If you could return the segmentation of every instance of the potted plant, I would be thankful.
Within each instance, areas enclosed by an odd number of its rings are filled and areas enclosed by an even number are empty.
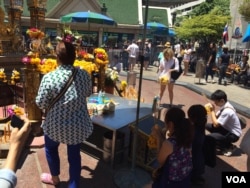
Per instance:
[[[250,0],[243,0],[242,4],[239,6],[239,13],[244,17],[247,22],[250,22],[250,10],[249,12],[250,8]]]

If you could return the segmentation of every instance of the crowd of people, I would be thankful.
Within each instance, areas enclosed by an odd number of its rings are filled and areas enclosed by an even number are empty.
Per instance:
[[[167,86],[169,95],[170,107],[165,115],[165,132],[155,125],[152,129],[152,134],[157,138],[157,159],[159,166],[153,175],[154,179],[150,187],[156,188],[169,187],[187,188],[194,184],[203,184],[206,179],[202,176],[205,172],[206,158],[203,151],[214,151],[218,150],[226,156],[231,156],[235,149],[234,143],[238,141],[242,134],[240,122],[235,110],[228,100],[225,92],[221,90],[216,90],[211,96],[212,103],[206,105],[194,104],[188,109],[187,114],[180,108],[172,106],[174,95],[173,91],[175,80],[171,77],[171,73],[178,72],[182,62],[191,54],[191,46],[185,52],[181,44],[178,49],[172,50],[170,43],[166,43],[160,57],[159,71],[159,75],[165,74],[169,74],[169,81],[165,84],[160,84],[159,94],[160,100],[164,97],[164,92]],[[92,134],[93,128],[92,122],[87,110],[87,103],[86,98],[92,94],[91,78],[87,72],[73,67],[73,63],[75,59],[75,47],[70,43],[61,41],[57,45],[56,49],[57,59],[59,65],[56,70],[45,75],[42,79],[36,99],[37,106],[42,110],[47,109],[46,117],[43,123],[43,127],[45,142],[45,152],[50,172],[41,173],[41,182],[57,186],[60,182],[60,160],[58,148],[61,143],[66,144],[69,166],[69,188],[75,188],[79,187],[81,172],[81,167],[80,144]],[[10,187],[14,187],[16,183],[16,178],[14,173],[17,161],[20,154],[23,137],[25,137],[29,131],[29,121],[24,118],[25,124],[21,129],[12,131],[11,140],[11,145],[5,168],[0,171],[0,183],[3,188]],[[128,51],[128,64],[129,70],[133,70],[137,60],[137,55],[140,51],[134,40],[124,51]],[[213,73],[211,75],[212,65],[216,63],[216,48],[214,43],[210,44],[211,51],[208,58],[206,70],[207,70],[206,79],[209,74],[213,80]],[[219,64],[223,65],[228,63],[228,56],[224,46],[222,55],[219,58]],[[58,97],[73,75],[73,84],[69,85],[67,90],[62,97]],[[208,144],[209,148],[205,148],[205,144],[206,136],[209,136],[210,144]],[[212,120],[211,124],[207,124],[207,116],[210,115]],[[220,74],[220,79],[223,79],[224,68]],[[220,110],[215,112],[216,105]],[[118,57],[115,57],[116,61],[114,66],[116,66]],[[249,60],[244,57],[245,64]],[[187,74],[184,67],[183,75]],[[56,101],[55,105],[53,101],[56,97]],[[205,130],[210,133],[206,135]],[[51,102],[54,106],[50,107]],[[190,61],[185,65],[188,66]]]
[[[222,42],[216,43],[212,42],[206,47],[200,45],[198,41],[191,43],[185,44],[181,43],[177,43],[172,46],[170,42],[166,42],[165,45],[157,45],[160,51],[156,54],[153,46],[151,42],[147,40],[143,46],[142,41],[140,40],[132,40],[131,42],[127,41],[121,51],[120,55],[119,60],[122,65],[124,71],[134,71],[135,66],[137,63],[139,67],[141,63],[141,56],[143,55],[144,57],[143,65],[145,70],[148,70],[149,65],[152,65],[154,61],[158,61],[159,63],[154,63],[158,65],[163,58],[162,54],[163,50],[167,48],[171,48],[174,52],[174,56],[178,59],[180,66],[183,66],[183,75],[187,76],[189,71],[190,72],[196,73],[197,69],[197,63],[204,61],[205,66],[202,77],[200,77],[204,79],[204,83],[215,83],[227,85],[227,81],[236,84],[243,84],[244,86],[248,86],[250,81],[250,71],[248,59],[248,54],[244,52],[239,59],[232,61],[232,54],[229,53],[230,51],[228,47]],[[144,54],[141,53],[144,46]],[[216,81],[215,77],[219,77]]]
[[[216,90],[211,96],[212,103],[208,103],[208,108],[200,104],[195,104],[189,107],[186,118],[185,112],[181,108],[175,107],[169,108],[164,117],[165,127],[162,129],[155,125],[152,129],[152,134],[157,140],[157,146],[158,156],[157,154],[158,168],[153,173],[153,182],[145,187],[162,188],[162,187],[177,188],[187,188],[193,185],[203,185],[205,182],[204,174],[206,165],[211,166],[206,161],[208,157],[212,160],[216,160],[215,157],[217,153],[221,153],[226,156],[231,156],[236,148],[233,143],[238,141],[242,133],[239,119],[233,106],[228,102],[226,93],[221,90]],[[208,124],[207,119],[208,115],[211,115],[212,122]],[[215,106],[219,107],[219,111],[215,112]]]

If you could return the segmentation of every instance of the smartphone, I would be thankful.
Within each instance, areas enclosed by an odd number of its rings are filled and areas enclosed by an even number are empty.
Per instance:
[[[11,126],[15,128],[17,127],[19,129],[24,125],[24,121],[22,119],[21,120],[19,116],[18,118],[18,116],[14,114],[13,116],[12,114],[11,121]]]

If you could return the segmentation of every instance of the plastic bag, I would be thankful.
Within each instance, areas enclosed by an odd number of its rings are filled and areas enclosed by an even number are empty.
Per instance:
[[[169,83],[170,79],[170,75],[167,71],[167,73],[160,73],[158,79],[159,83],[163,85],[167,85]]]

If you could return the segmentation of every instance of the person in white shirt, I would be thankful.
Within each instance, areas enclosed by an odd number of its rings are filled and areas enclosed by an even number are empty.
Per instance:
[[[238,141],[242,133],[241,126],[239,119],[234,108],[227,99],[227,96],[225,92],[221,90],[217,90],[211,95],[211,99],[214,103],[215,104],[208,103],[209,107],[209,110],[211,114],[212,124],[208,124],[206,125],[206,129],[210,132],[209,136],[213,138],[216,142],[217,147],[220,149],[225,156],[231,156],[234,151],[237,148],[231,143],[234,143]],[[215,106],[218,106],[220,108],[219,111],[215,112]]]
[[[190,61],[191,57],[191,51],[192,53],[191,47],[192,46],[188,45],[186,50],[185,51],[183,59],[184,67],[184,71],[183,75],[187,75]]]
[[[178,42],[174,47],[175,53],[175,57],[178,57],[178,54],[180,54],[180,44]]]
[[[161,83],[161,80],[160,82],[160,90],[159,95],[160,103],[161,105],[161,101],[166,88],[167,86],[168,90],[170,105],[171,108],[172,106],[174,96],[174,92],[173,92],[175,80],[171,78],[171,72],[180,70],[179,69],[179,63],[178,59],[174,57],[174,53],[172,49],[170,48],[166,48],[163,52],[163,57],[160,61],[158,76],[159,74],[159,80],[164,77],[165,77],[168,79],[167,83]]]
[[[133,39],[132,44],[130,44],[126,50],[129,52],[129,57],[128,61],[129,65],[129,71],[133,71],[134,69],[134,67],[136,63],[139,52],[139,46],[137,45],[135,39],[134,41]]]

